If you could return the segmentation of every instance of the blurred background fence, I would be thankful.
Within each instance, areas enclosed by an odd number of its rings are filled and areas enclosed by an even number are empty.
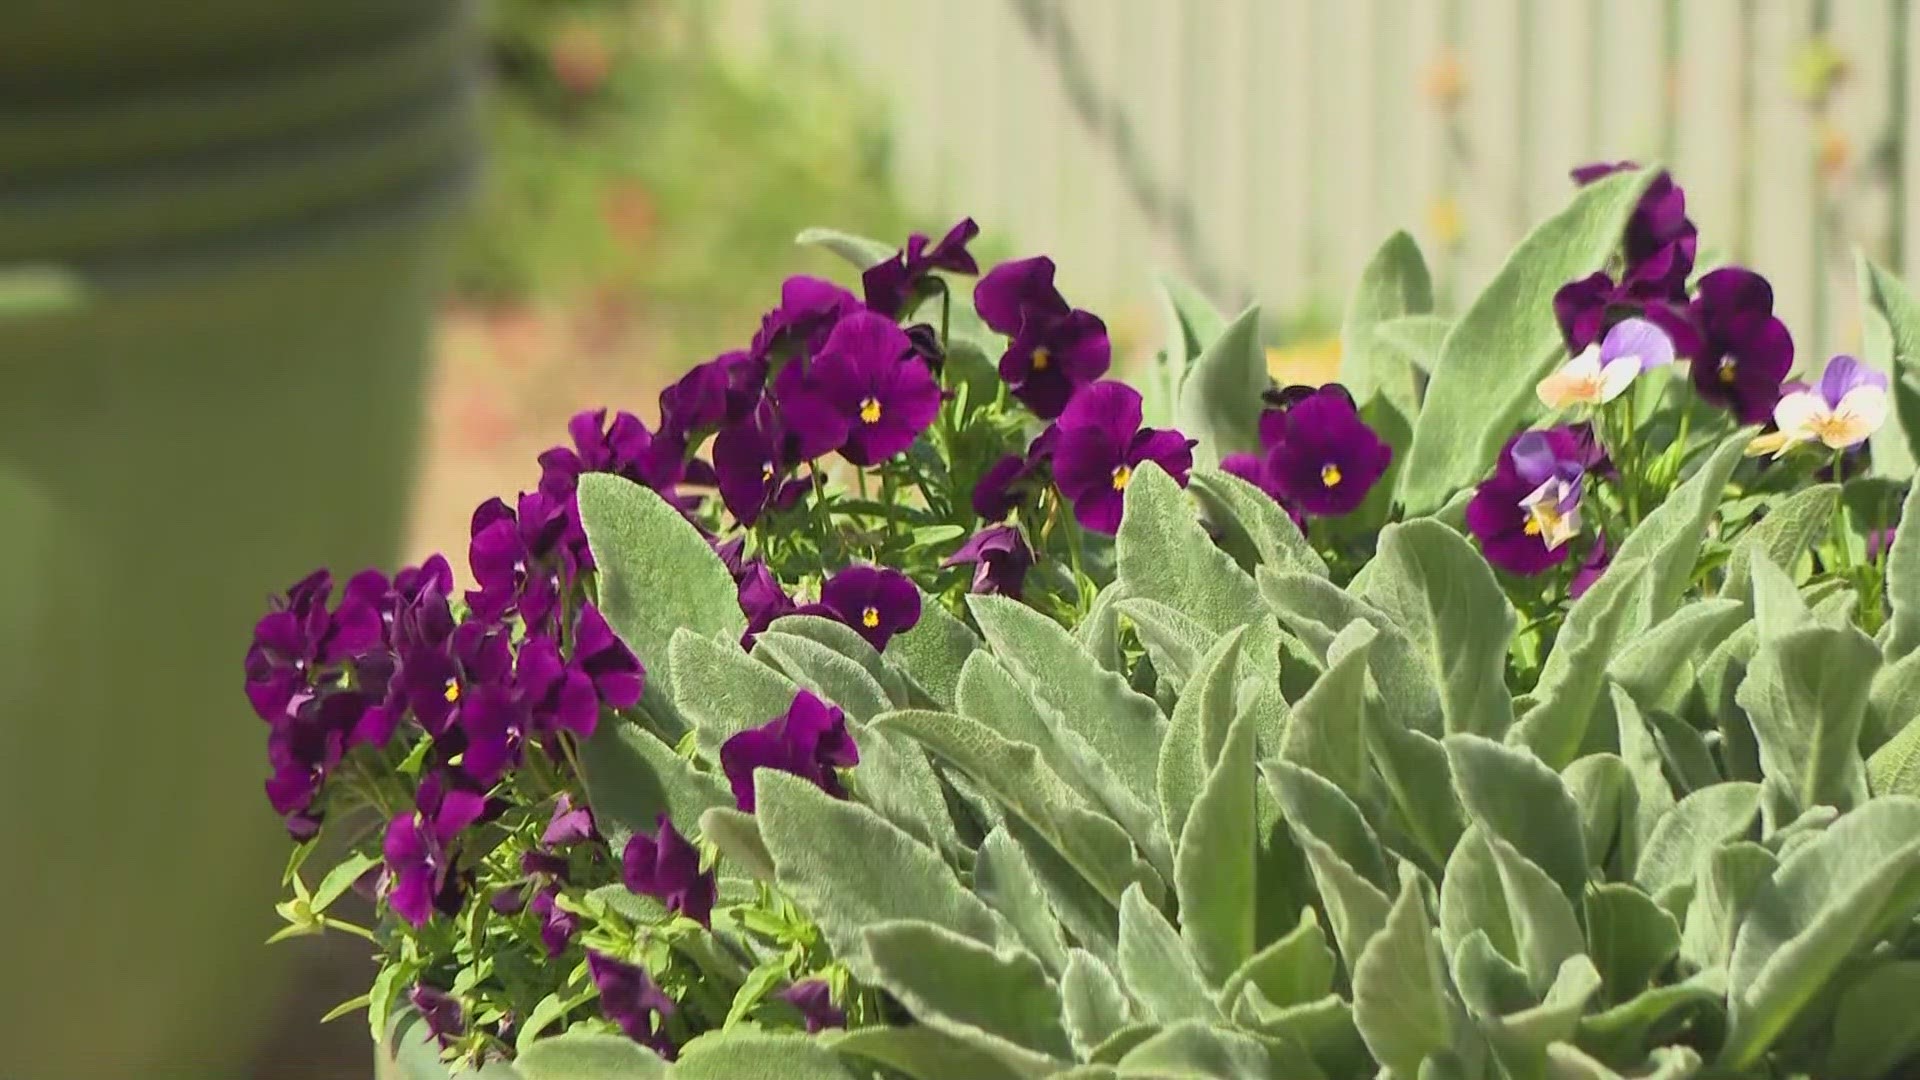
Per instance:
[[[1775,282],[1783,315],[1808,349],[1848,347],[1852,334],[1852,246],[1913,274],[1920,269],[1920,170],[1911,162],[1920,80],[1907,58],[1916,33],[1907,0],[732,0],[715,0],[732,43],[762,51],[796,33],[835,48],[867,86],[890,103],[902,200],[917,210],[971,213],[1023,249],[1054,252],[1068,287],[1080,302],[1146,312],[1153,270],[1184,276],[1226,307],[1254,299],[1301,316],[1332,316],[1371,248],[1397,227],[1413,231],[1446,291],[1469,296],[1526,228],[1567,197],[1569,166],[1592,160],[1629,158],[1670,163],[1687,192],[1706,256],[1753,265]]]

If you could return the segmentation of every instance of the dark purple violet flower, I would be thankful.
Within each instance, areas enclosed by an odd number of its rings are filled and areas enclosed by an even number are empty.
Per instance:
[[[644,970],[593,950],[588,950],[587,961],[590,975],[600,995],[601,1011],[631,1039],[654,1050],[664,1058],[672,1060],[677,1052],[663,1029],[655,1030],[655,1018],[663,1022],[675,1012],[675,1003],[652,980]]]
[[[1745,268],[1727,267],[1711,271],[1700,280],[1696,297],[1687,313],[1698,338],[1698,349],[1692,352],[1691,371],[1695,388],[1705,400],[1730,410],[1742,424],[1764,423],[1770,418],[1793,360],[1793,341],[1786,327],[1772,312],[1773,293],[1765,278]]]
[[[1104,376],[1111,362],[1111,347],[1104,322],[1089,312],[1071,308],[1053,285],[1055,266],[1050,258],[1040,256],[1002,264],[983,277],[974,290],[976,310],[991,329],[1009,338],[1009,345],[999,362],[999,373],[1014,395],[1042,420],[1060,416],[1078,390]]]
[[[1576,568],[1569,585],[1569,597],[1576,600],[1597,583],[1611,563],[1612,556],[1604,535],[1597,533],[1581,562]]]
[[[844,713],[803,689],[797,693],[787,712],[762,726],[735,734],[723,744],[720,755],[723,772],[728,778],[740,810],[751,814],[755,808],[754,770],[764,767],[806,778],[837,799],[848,797],[835,770],[857,766],[860,759],[858,749],[848,732]]]
[[[443,990],[417,982],[408,992],[408,1000],[419,1015],[430,1035],[443,1048],[450,1048],[465,1032],[464,1016],[459,1001]]]
[[[653,838],[636,832],[628,841],[622,857],[622,881],[630,892],[660,900],[670,911],[676,912],[708,927],[716,897],[716,884],[713,874],[701,871],[699,851],[675,830],[666,814],[658,817],[657,833]]]
[[[937,330],[929,324],[919,323],[904,328],[913,352],[936,376],[942,372],[946,354]]]
[[[768,375],[765,360],[755,361],[747,352],[735,350],[696,366],[659,395],[660,437],[678,440],[688,446],[698,445],[709,434],[728,424],[738,423],[751,416],[760,399]]]
[[[1140,393],[1119,382],[1105,381],[1093,384],[1075,396],[1058,421],[1059,434],[1053,448],[1053,473],[1060,491],[1072,502],[1075,518],[1082,528],[1111,535],[1117,531],[1123,512],[1125,490],[1135,470],[1144,462],[1153,461],[1184,486],[1191,468],[1193,441],[1176,431],[1141,427],[1142,407]]]
[[[540,938],[549,958],[561,956],[578,930],[578,916],[562,907],[558,902],[560,891],[558,884],[549,884],[536,892],[528,907],[532,914],[540,920]]]
[[[453,574],[445,556],[434,554],[417,566],[406,567],[389,579],[378,569],[364,570],[349,581],[344,595],[380,612],[390,645],[403,618],[424,604],[431,604],[437,599],[442,606],[453,591]],[[452,628],[450,617],[446,622],[448,633]]]
[[[829,983],[821,979],[810,979],[797,982],[775,995],[801,1014],[807,1034],[817,1034],[824,1030],[844,1028],[847,1022],[846,1014],[833,1004]]]
[[[804,370],[796,363],[784,368],[776,381],[782,417],[787,426],[803,430],[844,429],[846,436],[839,453],[857,466],[872,466],[905,450],[935,420],[942,395],[929,370],[918,359],[906,334],[890,320],[870,312],[861,312],[841,320]],[[820,414],[826,410],[836,413],[840,423]]]
[[[1024,493],[1019,486],[1033,474],[1028,459],[1019,454],[1006,454],[990,466],[975,485],[971,497],[972,507],[978,516],[989,521],[1000,521],[1012,514],[1024,500]]]
[[[536,876],[547,878],[556,883],[565,883],[570,875],[571,865],[568,857],[558,852],[536,848],[523,853],[520,863],[521,872],[531,877]]]
[[[766,629],[778,618],[796,612],[797,606],[762,560],[754,559],[736,578],[739,605],[747,618],[747,627],[742,639],[742,647],[750,649],[758,634]]]
[[[1478,538],[1489,563],[1511,572],[1531,577],[1565,561],[1571,550],[1567,543],[1580,529],[1579,507],[1589,451],[1570,428],[1525,432],[1510,439],[1499,454],[1494,475],[1480,485],[1465,511],[1467,527]]]
[[[392,910],[417,928],[429,922],[437,904],[444,904],[453,866],[451,846],[460,833],[483,816],[487,802],[481,793],[457,786],[436,773],[424,777],[416,793],[416,811],[390,820],[383,839],[383,854],[388,876],[387,901]]]
[[[329,608],[333,583],[328,571],[319,570],[292,586],[285,595],[270,602],[271,611],[257,622],[245,663],[247,695],[258,716],[270,722],[283,715],[296,694],[311,684],[318,673],[381,646],[385,627],[379,609],[352,594],[345,595],[337,609]]]
[[[600,702],[591,677],[576,664],[570,664],[562,657],[558,642],[548,636],[536,634],[528,637],[521,645],[516,665],[514,689],[518,703],[524,707],[528,734],[542,735],[565,731],[583,739],[590,737],[597,728]],[[468,756],[474,754],[474,745],[470,741]],[[475,740],[475,733],[469,728],[469,740]]]
[[[1358,508],[1389,466],[1393,451],[1360,418],[1345,388],[1329,385],[1282,411],[1269,411],[1262,419],[1263,442],[1270,424],[1277,429],[1262,471],[1283,504],[1312,516],[1339,516]]]
[[[495,498],[476,509],[471,525],[470,566],[478,589],[465,593],[470,611],[480,619],[497,622],[516,609],[529,627],[542,627],[556,611],[561,591],[570,587],[586,555],[585,535],[570,508],[571,497],[558,499],[539,491],[521,494],[516,509]]]
[[[478,783],[491,786],[520,761],[526,739],[535,732],[536,725],[528,705],[514,686],[483,685],[464,695],[458,715],[460,730],[466,740],[460,763],[461,771]]]
[[[350,734],[370,705],[367,696],[347,690],[320,696],[301,693],[271,725],[266,753],[272,771],[264,787],[269,801],[295,839],[305,840],[319,831],[320,817],[316,804],[328,777],[343,757]]]
[[[1630,277],[1638,278],[1650,293],[1677,300],[1684,297],[1687,279],[1692,271],[1697,251],[1697,229],[1687,216],[1684,190],[1674,182],[1670,173],[1664,170],[1652,179],[1637,205],[1626,230],[1624,253]],[[1640,167],[1632,161],[1597,163],[1572,170],[1574,181],[1583,186],[1615,173]]]
[[[873,311],[895,320],[903,315],[923,283],[934,269],[969,275],[978,273],[977,263],[966,247],[980,230],[970,217],[954,225],[939,243],[929,248],[930,238],[917,232],[910,236],[904,249],[889,258],[866,269],[861,278],[867,306]]]
[[[639,701],[645,687],[645,670],[637,656],[616,636],[598,608],[591,604],[584,604],[576,620],[572,645],[573,663],[589,680],[601,704],[616,710],[631,708]]]
[[[765,315],[749,349],[749,358],[753,364],[764,365],[775,355],[796,352],[809,355],[818,351],[835,325],[843,318],[865,308],[860,301],[846,290],[831,282],[797,274],[783,282],[781,306]]]
[[[542,473],[540,490],[556,501],[564,501],[574,494],[580,476],[586,473],[612,473],[662,493],[670,493],[683,474],[686,445],[682,440],[654,435],[639,418],[628,412],[616,413],[610,427],[607,423],[607,409],[578,412],[569,420],[568,429],[574,446],[550,448],[539,456]]]
[[[548,847],[561,847],[591,840],[598,836],[589,807],[575,806],[570,794],[562,793],[556,801],[550,820],[541,837],[541,844]]]
[[[1034,560],[1033,552],[1019,529],[1010,525],[997,525],[982,530],[973,536],[941,565],[948,567],[971,564],[976,568],[970,591],[976,594],[996,594],[1017,598],[1021,595],[1024,579]]]
[[[919,592],[907,576],[893,569],[856,564],[837,572],[822,585],[820,602],[801,607],[797,613],[815,615],[839,621],[856,631],[877,651],[883,651],[893,635],[911,629],[920,620],[921,600]]]
[[[750,419],[722,429],[713,446],[713,465],[722,501],[741,525],[751,527],[765,511],[790,507],[805,493],[806,483],[791,478],[797,466],[840,448],[847,440],[847,418],[803,385],[793,385],[778,404],[764,400]]]
[[[1865,554],[1868,563],[1879,563],[1883,557],[1890,553],[1897,534],[1897,524],[1869,530],[1865,538]]]

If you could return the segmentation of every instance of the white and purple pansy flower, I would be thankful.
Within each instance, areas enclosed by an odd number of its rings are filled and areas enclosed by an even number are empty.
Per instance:
[[[1775,431],[1755,439],[1748,453],[1782,455],[1797,445],[1818,443],[1836,452],[1860,445],[1886,422],[1890,406],[1888,376],[1847,355],[1836,355],[1829,362],[1817,385],[1790,384],[1773,409]]]
[[[1620,396],[1642,372],[1672,363],[1675,357],[1674,343],[1665,332],[1651,322],[1635,318],[1617,323],[1600,342],[1589,345],[1565,365],[1541,381],[1537,388],[1538,397],[1548,408],[1558,409],[1581,405],[1602,406]]]

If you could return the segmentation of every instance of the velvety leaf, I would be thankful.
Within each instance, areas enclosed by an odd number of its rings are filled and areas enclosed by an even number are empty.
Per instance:
[[[1137,858],[1131,841],[1118,825],[1092,808],[1048,767],[1035,747],[1006,740],[982,724],[951,714],[909,710],[891,713],[877,721],[876,727],[908,735],[992,794],[1003,807],[1033,828],[1103,895],[1116,903],[1128,885],[1140,881],[1157,895],[1165,887],[1153,870]]]
[[[997,596],[971,596],[969,600],[976,620],[996,656],[1034,697],[1058,710],[1066,728],[1084,737],[1133,796],[1150,805],[1157,796],[1155,785],[1159,746],[1166,724],[1156,703],[1135,691],[1119,675],[1097,667],[1070,634],[1045,616],[1013,600]]]
[[[1126,1080],[1159,1080],[1163,1078],[1188,1078],[1212,1080],[1240,1080],[1271,1075],[1271,1062],[1266,1050],[1257,1040],[1227,1028],[1194,1021],[1173,1024],[1134,1047],[1119,1061],[1119,1076]]]
[[[1331,990],[1336,966],[1336,958],[1310,906],[1302,911],[1299,923],[1294,930],[1259,951],[1226,979],[1218,996],[1222,1009],[1231,1014],[1242,989],[1250,986],[1257,989],[1268,1004],[1281,1008],[1307,1004],[1321,999]]]
[[[695,527],[657,493],[614,474],[590,473],[580,477],[577,497],[580,517],[596,564],[597,605],[612,628],[646,665],[651,680],[661,686],[673,686],[669,644],[676,630],[684,628],[702,637],[738,639],[747,627],[730,573]]]
[[[1452,493],[1475,482],[1492,461],[1502,441],[1538,409],[1533,389],[1565,351],[1553,310],[1553,295],[1562,285],[1602,267],[1617,250],[1627,222],[1652,174],[1644,170],[1615,175],[1580,189],[1568,207],[1531,231],[1448,333],[1434,368],[1401,479],[1397,499],[1413,515],[1427,514],[1441,506]],[[1408,1077],[1417,1072],[1418,1060],[1404,1064]]]
[[[1362,272],[1358,285],[1348,302],[1341,325],[1339,381],[1363,404],[1378,395],[1393,404],[1403,415],[1411,417],[1419,412],[1418,380],[1412,366],[1399,351],[1381,346],[1374,333],[1381,325],[1396,318],[1430,312],[1433,306],[1432,280],[1415,240],[1405,231],[1395,233],[1374,253]]]
[[[1588,862],[1578,806],[1560,777],[1533,755],[1475,735],[1453,735],[1444,740],[1458,792],[1468,814],[1494,838],[1505,840],[1547,873],[1570,902],[1578,902],[1585,889]]]
[[[1641,854],[1634,875],[1635,882],[1657,899],[1670,889],[1691,883],[1714,849],[1748,834],[1758,813],[1760,785],[1748,782],[1728,782],[1702,789],[1680,800],[1671,812],[1659,819]]]
[[[1585,938],[1573,903],[1544,869],[1521,854],[1514,846],[1496,835],[1488,839],[1518,945],[1518,960],[1536,997],[1545,995],[1564,962],[1585,952]]]
[[[712,1033],[688,1043],[669,1074],[673,1080],[855,1080],[854,1076],[825,1044],[796,1033],[753,1032],[738,1030]]]
[[[1872,750],[1890,741],[1920,718],[1920,651],[1914,651],[1894,662],[1883,664],[1875,676],[1869,689],[1867,726],[1863,736],[1863,748]]]
[[[1628,877],[1637,860],[1641,841],[1639,799],[1632,772],[1617,754],[1597,753],[1580,758],[1562,772],[1562,778],[1580,810],[1583,837],[1591,866],[1603,879]],[[1645,825],[1650,832],[1653,822],[1649,819]]]
[[[1302,1048],[1322,1075],[1334,1078],[1365,1075],[1373,1071],[1370,1054],[1353,1021],[1351,1004],[1337,994],[1328,994],[1308,1003],[1284,1007],[1274,1006],[1257,987],[1250,984],[1241,992],[1234,1020],[1237,1025],[1266,1037],[1271,1053],[1277,1041]],[[1282,1070],[1279,1075],[1286,1078],[1299,1077],[1311,1078],[1315,1073],[1288,1061],[1290,1071]]]
[[[795,244],[822,248],[846,260],[854,269],[863,271],[894,256],[900,250],[896,246],[877,240],[826,227],[810,227],[800,231],[795,240]]]
[[[1491,946],[1501,955],[1518,964],[1520,949],[1490,836],[1479,824],[1469,826],[1452,852],[1440,882],[1439,915],[1441,940],[1449,955],[1456,953],[1464,942],[1476,932],[1487,937]]]
[[[926,1026],[874,1027],[859,1028],[831,1036],[830,1047],[844,1058],[856,1058],[886,1066],[916,1080],[951,1080],[957,1076],[980,1080],[1035,1080],[1043,1076],[1056,1076],[1047,1065],[1025,1071],[1001,1059],[991,1051]]]
[[[1445,338],[1453,326],[1453,320],[1439,315],[1421,314],[1388,319],[1375,326],[1373,337],[1376,349],[1385,349],[1397,354],[1403,361],[1425,375],[1429,375],[1437,364]]]
[[[1453,1040],[1453,1018],[1446,978],[1446,968],[1425,909],[1417,871],[1403,863],[1399,890],[1382,930],[1367,943],[1353,972],[1354,1021],[1373,1056],[1386,1068],[1402,1076],[1415,1076],[1427,1055],[1451,1048]]]
[[[1482,1017],[1481,1024],[1496,1057],[1509,1076],[1541,1075],[1546,1067],[1548,1046],[1572,1038],[1588,1002],[1600,988],[1601,978],[1592,961],[1584,955],[1575,955],[1565,961],[1539,1003],[1504,1015]]]
[[[1598,885],[1585,897],[1588,949],[1601,975],[1606,999],[1617,1003],[1629,1000],[1647,988],[1678,952],[1682,930],[1672,915],[1635,887],[1614,881]]]
[[[1273,621],[1253,580],[1210,540],[1198,519],[1196,508],[1179,485],[1157,465],[1148,462],[1136,469],[1125,489],[1125,512],[1115,539],[1117,581],[1127,600],[1156,600],[1218,635],[1240,626],[1263,626]],[[1253,398],[1256,418],[1259,402],[1257,389]],[[1261,371],[1262,387],[1266,378],[1263,363]]]
[[[1162,1030],[1162,1025],[1149,1023],[1135,1023],[1116,1032],[1089,1053],[1089,1064],[1114,1066],[1133,1049]]]
[[[951,817],[942,784],[921,746],[906,735],[862,724],[850,725],[861,761],[851,774],[851,783],[863,802],[913,837],[953,859],[965,860],[966,854]]]
[[[966,659],[981,646],[978,637],[938,600],[922,593],[921,619],[910,630],[894,636],[883,656],[884,662],[925,695],[929,704],[940,709],[952,709],[961,672]]]
[[[1522,1012],[1536,1004],[1538,999],[1524,971],[1498,951],[1484,931],[1475,930],[1461,940],[1450,959],[1450,971],[1462,1002],[1473,1017],[1483,1020]]]
[[[997,828],[988,834],[979,849],[973,869],[973,890],[1008,921],[1028,950],[1056,977],[1063,972],[1068,962],[1068,950],[1058,922],[1049,908],[1043,888],[1024,852],[1003,828]]]
[[[1395,726],[1371,708],[1364,714],[1367,744],[1370,755],[1399,814],[1401,825],[1436,869],[1445,863],[1466,827],[1464,813],[1454,789],[1450,766],[1443,743],[1429,735]]]
[[[1916,460],[1920,460],[1920,372],[1916,372],[1916,362],[1920,362],[1920,307],[1907,287],[1894,275],[1857,252],[1856,261],[1865,344],[1863,359],[1889,376],[1893,403],[1887,423],[1872,437],[1871,445],[1876,472],[1902,478],[1913,475]],[[1906,649],[1920,644],[1920,636],[1907,640]],[[1920,621],[1913,628],[1920,635]],[[1906,654],[1904,649],[1889,658]]]
[[[1563,768],[1577,756],[1605,699],[1605,677],[1609,661],[1617,655],[1638,598],[1641,579],[1650,571],[1647,563],[1616,560],[1595,585],[1573,603],[1532,693],[1536,703],[1522,715],[1509,740],[1526,747],[1552,768]]]
[[[1311,868],[1341,956],[1350,977],[1368,941],[1384,926],[1391,904],[1390,897],[1346,862],[1328,845],[1310,835],[1297,835],[1299,844]]]
[[[1700,1070],[1703,1060],[1694,1048],[1681,1046],[1663,1046],[1654,1049],[1643,1066],[1624,1074],[1615,1071],[1571,1044],[1558,1043],[1548,1048],[1547,1080],[1687,1080]]]
[[[780,886],[816,921],[834,952],[862,981],[876,981],[876,974],[865,953],[862,931],[884,921],[919,919],[934,923],[993,948],[1012,935],[1000,919],[964,887],[938,855],[866,807],[833,798],[803,779],[763,769],[756,772],[757,814],[765,844],[773,858]]]
[[[770,883],[775,880],[776,873],[772,857],[768,852],[755,817],[729,807],[714,807],[701,814],[698,820],[701,835],[718,849],[722,856],[745,870],[758,880]]]
[[[1125,659],[1122,653],[1117,602],[1123,595],[1121,589],[1110,587],[1098,592],[1089,612],[1073,632],[1076,640],[1105,670],[1124,674]]]
[[[1617,683],[1613,683],[1610,691],[1621,751],[1620,755],[1636,792],[1632,859],[1626,863],[1629,868],[1637,864],[1638,853],[1658,822],[1677,802],[1672,787],[1665,774],[1661,750],[1652,729],[1630,693]]]
[[[1752,558],[1761,552],[1776,566],[1786,568],[1794,567],[1801,556],[1827,532],[1840,502],[1840,485],[1828,483],[1814,486],[1794,493],[1773,506],[1762,520],[1742,535],[1733,546],[1726,579],[1719,595],[1732,600],[1745,600],[1750,595]]]
[[[876,970],[878,984],[897,998],[920,1022],[977,1045],[982,1035],[1054,1059],[1070,1060],[1073,1054],[1059,1014],[1059,996],[1037,960],[1026,951],[999,951],[937,925],[920,921],[896,921],[875,924],[862,932],[865,950]]]
[[[1920,796],[1920,721],[1910,722],[1893,737],[1872,754],[1866,765],[1871,793],[1876,796],[1902,795],[1909,796]]]
[[[778,618],[760,636],[761,640],[769,632],[807,639],[859,665],[883,690],[886,698],[897,707],[908,705],[906,679],[885,662],[880,654],[853,629],[837,621],[818,616],[797,614]],[[923,622],[927,619],[927,607],[923,604]]]
[[[1260,766],[1281,806],[1284,819],[1298,837],[1305,833],[1327,844],[1345,862],[1372,883],[1385,889],[1392,882],[1383,846],[1354,801],[1326,778],[1286,761],[1268,761]]]
[[[736,638],[721,640],[705,637],[684,629],[674,632],[669,648],[675,679],[672,692],[675,707],[695,725],[698,744],[709,757],[717,757],[720,746],[732,735],[763,724],[787,712],[799,687],[767,664],[757,662],[738,646]]]
[[[583,780],[596,824],[612,843],[621,846],[634,831],[654,833],[659,815],[665,813],[682,828],[689,826],[707,809],[735,804],[730,788],[720,777],[700,771],[658,738],[637,724],[621,721],[602,722],[593,736],[578,745]]]
[[[843,709],[852,718],[864,722],[895,707],[885,689],[862,665],[811,639],[768,629],[757,636],[753,656],[768,663],[803,687]]]
[[[1901,511],[1900,520],[1908,525],[1897,530],[1886,561],[1887,591],[1892,607],[1885,647],[1887,661],[1899,661],[1920,648],[1920,530],[1910,524],[1920,520],[1920,482],[1910,487]],[[1920,373],[1914,366],[1920,363],[1920,352],[1902,352],[1905,358],[1902,375],[1904,421],[1909,440],[1920,440]],[[1903,334],[1920,334],[1920,322],[1909,323]],[[1909,312],[1920,313],[1908,298]],[[1920,349],[1920,338],[1911,343]]]
[[[1606,664],[1607,675],[1647,708],[1658,708],[1668,701],[1688,666],[1697,664],[1749,618],[1744,604],[1729,599],[1710,599],[1691,602],[1645,633],[1623,644]]]
[[[1810,625],[1791,630],[1772,640],[1764,640],[1735,698],[1748,715],[1758,740],[1762,767],[1768,775],[1787,784],[1801,810],[1824,804],[1846,810],[1866,800],[1865,770],[1858,749],[1872,679],[1880,665],[1880,652],[1871,639],[1857,629]]]
[[[1128,888],[1120,908],[1119,973],[1130,997],[1142,1005],[1150,1017],[1164,1024],[1187,1019],[1210,1020],[1220,1016],[1193,956],[1180,939],[1178,932],[1136,886]]]
[[[1252,956],[1255,946],[1257,903],[1255,869],[1258,836],[1256,826],[1255,730],[1251,713],[1242,713],[1233,723],[1220,756],[1213,765],[1184,825],[1177,848],[1174,881],[1181,919],[1181,935],[1210,984],[1219,985]]]
[[[669,1075],[669,1065],[652,1052],[625,1036],[582,1032],[571,1032],[535,1041],[515,1058],[514,1068],[524,1080],[665,1080]]]
[[[1581,1021],[1578,1041],[1593,1052],[1611,1060],[1630,1060],[1642,1051],[1655,1030],[1668,1030],[1688,1013],[1724,1013],[1726,978],[1724,969],[1713,969],[1695,975],[1681,982],[1655,987],[1620,1005],[1586,1017]],[[1715,1015],[1713,1021],[1724,1025],[1723,1015]]]
[[[1162,314],[1167,326],[1167,344],[1155,356],[1142,381],[1144,424],[1151,427],[1168,427],[1174,424],[1174,406],[1181,386],[1193,362],[1225,330],[1226,320],[1206,298],[1190,286],[1163,277],[1157,279]]]
[[[984,648],[972,655],[965,664],[956,693],[956,711],[968,718],[984,724],[1009,741],[1024,743],[1045,749],[1053,741],[1048,726],[1033,700],[1002,663]]]
[[[1294,708],[1281,749],[1282,758],[1321,775],[1352,796],[1362,792],[1368,777],[1367,735],[1363,717],[1368,686],[1367,671],[1371,647],[1379,632],[1364,621],[1355,621],[1340,633],[1328,655],[1339,655]]]
[[[1729,969],[1732,998],[1732,1025],[1720,1060],[1730,1068],[1749,1068],[1850,959],[1920,912],[1920,800],[1890,798],[1876,800],[1847,815],[1785,859],[1772,879],[1773,887],[1760,892],[1739,929]]]
[[[1218,634],[1167,604],[1140,597],[1129,597],[1116,603],[1115,610],[1131,622],[1151,658],[1155,671],[1170,681],[1176,690],[1183,690],[1205,654],[1220,639]]]
[[[1358,594],[1405,629],[1440,692],[1445,730],[1502,738],[1512,723],[1512,703],[1505,684],[1507,648],[1516,626],[1515,615],[1489,565],[1462,535],[1432,520],[1417,520],[1387,527],[1382,533],[1366,588]]]
[[[1238,712],[1235,701],[1244,632],[1236,631],[1221,636],[1201,659],[1175,707],[1160,752],[1156,775],[1158,799],[1167,830],[1174,836],[1180,835],[1213,763],[1207,753],[1210,732],[1221,732],[1221,742]]]
[[[1743,430],[1724,439],[1693,475],[1683,482],[1624,539],[1604,580],[1623,566],[1645,558],[1648,564],[1638,584],[1639,599],[1622,634],[1622,640],[1630,640],[1672,615],[1691,582],[1708,528],[1719,508],[1729,477],[1743,459],[1752,433]]]
[[[1173,427],[1199,443],[1194,449],[1195,464],[1216,466],[1225,453],[1258,450],[1257,423],[1263,404],[1261,395],[1270,383],[1260,327],[1260,311],[1256,305],[1247,309],[1225,327],[1219,336],[1199,353],[1182,381],[1174,408]]]
[[[1839,998],[1834,1014],[1832,1041],[1822,1075],[1839,1080],[1873,1080],[1891,1075],[1896,1067],[1920,1055],[1920,1012],[1912,1007],[1920,998],[1920,960],[1897,960],[1874,964],[1850,982]]]
[[[1710,852],[1694,887],[1692,900],[1687,904],[1680,953],[1682,960],[1697,970],[1726,966],[1732,954],[1737,932],[1756,898],[1769,887],[1779,861],[1771,850],[1754,842],[1742,840],[1722,846]]]
[[[1243,536],[1262,564],[1276,571],[1302,573],[1323,577],[1327,576],[1327,565],[1283,508],[1269,495],[1246,480],[1214,468],[1195,468],[1190,478],[1188,490],[1202,508],[1208,520],[1224,530]]]
[[[1294,573],[1276,573],[1263,566],[1256,574],[1262,595],[1287,628],[1297,635],[1313,654],[1323,660],[1339,632],[1356,620],[1365,620],[1380,633],[1371,650],[1370,666],[1387,718],[1401,727],[1437,736],[1443,732],[1442,703],[1429,667],[1411,637],[1387,614],[1320,577]]]
[[[1076,1050],[1083,1056],[1136,1020],[1133,1007],[1119,981],[1103,961],[1082,949],[1072,949],[1060,985],[1065,1025]]]

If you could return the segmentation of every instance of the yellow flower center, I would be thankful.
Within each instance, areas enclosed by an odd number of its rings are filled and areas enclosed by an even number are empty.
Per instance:
[[[1542,531],[1542,527],[1539,520],[1530,515],[1523,525],[1523,531],[1525,535],[1532,536],[1538,536]]]
[[[1131,481],[1132,471],[1130,466],[1123,464],[1114,468],[1111,474],[1113,491],[1123,491]]]
[[[1031,368],[1035,371],[1045,371],[1049,367],[1051,359],[1049,350],[1044,347],[1037,347],[1031,353]]]
[[[764,480],[769,480],[773,479],[775,472],[773,465],[770,462],[763,465],[762,475]]]
[[[1324,487],[1331,488],[1338,486],[1342,480],[1342,474],[1338,466],[1330,463],[1323,467],[1320,474]]]
[[[1733,357],[1723,357],[1718,364],[1717,372],[1719,381],[1723,384],[1730,385],[1736,382],[1737,376],[1737,368]]]
[[[873,607],[866,607],[861,614],[861,621],[864,626],[868,628],[876,628],[880,622],[878,610]]]
[[[877,423],[882,415],[882,406],[878,399],[873,397],[867,397],[861,401],[859,415],[862,422],[869,425]]]
[[[454,679],[450,678],[446,680],[443,695],[446,702],[455,704],[459,700],[461,691],[458,682]]]

